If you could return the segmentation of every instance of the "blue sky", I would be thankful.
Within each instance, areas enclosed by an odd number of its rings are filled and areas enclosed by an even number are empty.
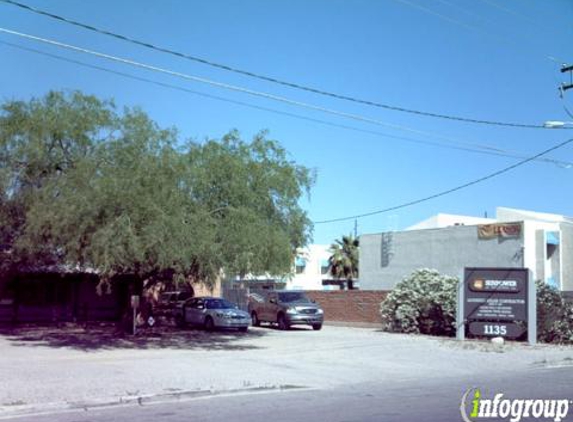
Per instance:
[[[573,2],[566,0],[370,0],[208,1],[134,1],[20,0],[26,4],[111,31],[230,66],[340,94],[406,108],[481,119],[538,124],[548,120],[572,121],[562,107],[573,109],[573,89],[561,99],[556,88],[569,79],[559,71],[561,62],[573,63]],[[293,160],[317,170],[317,180],[310,197],[301,202],[314,222],[376,211],[425,197],[468,182],[514,164],[520,158],[485,154],[427,144],[438,143],[474,149],[490,146],[520,157],[532,155],[573,137],[573,131],[512,128],[464,123],[392,111],[329,98],[261,81],[153,51],[0,3],[0,27],[63,42],[180,72],[267,93],[377,121],[373,124],[218,88],[112,62],[0,33],[0,100],[40,97],[50,90],[79,90],[105,98],[114,98],[119,106],[139,106],[162,126],[177,126],[183,139],[219,138],[231,129],[238,129],[246,140],[264,128],[289,151]],[[440,212],[492,217],[497,205],[573,215],[571,189],[573,169],[538,160],[469,188],[424,203],[358,220],[359,234],[401,229]],[[131,79],[14,48],[5,41],[101,67],[258,107],[254,108]],[[314,243],[327,243],[354,230],[354,220],[314,225]],[[549,154],[550,158],[573,163],[573,144]]]

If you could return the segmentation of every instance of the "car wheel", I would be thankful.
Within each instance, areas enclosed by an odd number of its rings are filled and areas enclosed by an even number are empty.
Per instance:
[[[240,327],[238,330],[241,332],[246,333],[248,329],[248,327]]]
[[[181,328],[185,328],[186,324],[183,315],[178,314],[176,315],[175,316],[175,323],[177,327]]]
[[[252,325],[256,327],[260,326],[260,321],[256,312],[254,311],[251,313]]]
[[[213,331],[215,327],[214,324],[212,317],[208,316],[207,316],[204,323],[204,327],[206,331]]]
[[[287,330],[290,328],[288,323],[287,322],[285,317],[283,314],[279,314],[277,320],[277,322],[279,330]]]
[[[321,330],[322,326],[322,324],[313,324],[312,326],[313,330]]]

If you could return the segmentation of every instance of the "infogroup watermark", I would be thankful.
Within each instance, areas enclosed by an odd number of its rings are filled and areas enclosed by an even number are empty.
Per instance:
[[[470,388],[463,394],[460,409],[461,415],[464,422],[472,422],[496,418],[497,419],[506,419],[511,422],[519,422],[523,420],[542,420],[558,422],[562,421],[567,417],[570,407],[573,407],[573,401],[568,399],[513,399],[505,398],[503,393],[496,393],[490,398],[483,397],[482,392],[479,388]]]

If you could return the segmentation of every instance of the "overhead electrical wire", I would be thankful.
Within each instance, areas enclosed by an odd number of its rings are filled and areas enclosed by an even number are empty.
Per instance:
[[[319,224],[326,224],[358,219],[401,209],[422,203],[462,190],[508,172],[514,169],[539,158],[547,154],[563,147],[573,142],[573,137],[524,160],[518,162],[514,164],[480,178],[444,191],[428,196],[376,211],[349,216],[312,222],[316,225]]]
[[[496,147],[469,144],[465,143],[455,144],[448,144],[441,142],[409,138],[356,127],[332,122],[261,106],[248,103],[193,90],[180,86],[146,78],[79,61],[43,51],[4,41],[0,41],[0,44],[6,45],[21,50],[88,68],[97,70],[138,81],[180,91],[215,100],[251,108],[289,117],[347,130],[374,135],[379,137],[396,139],[418,144],[482,154],[515,158],[524,158],[523,154],[515,151],[501,149]],[[539,158],[538,161],[556,165],[563,168],[569,168],[573,167],[573,162],[569,162],[550,158]]]
[[[549,29],[556,29],[553,27],[551,28],[540,25],[536,20],[525,14],[517,12],[507,7],[501,5],[491,0],[481,0],[482,2],[491,6],[506,13],[527,21],[532,25],[543,31],[547,31]]]
[[[435,10],[409,0],[393,0],[437,17],[458,26],[463,27],[472,31],[481,33],[490,38],[496,38],[502,40],[506,43],[510,44],[514,47],[520,47],[519,43],[512,39],[501,35],[492,33],[481,28],[479,26],[471,25],[438,12]],[[551,55],[543,54],[542,57],[547,60],[557,63],[562,63],[559,59]],[[447,1],[438,0],[443,3],[447,3]],[[13,0],[0,0],[9,2]],[[466,13],[473,14],[470,11]]]
[[[496,23],[494,20],[486,18],[480,14],[473,11],[467,9],[454,0],[436,0],[449,7],[453,7],[465,14],[472,17],[476,18],[484,22],[492,24]],[[497,4],[489,0],[480,0],[484,3],[504,11],[508,13],[526,20],[540,29],[545,31],[548,29],[538,25],[535,21],[531,19],[527,16],[513,11]],[[524,40],[531,41],[527,38],[520,35],[519,37]]]
[[[484,3],[510,14],[526,20],[531,24],[537,27],[540,31],[547,32],[550,28],[538,24],[535,20],[524,14],[518,13],[510,9],[504,7],[490,0],[480,0]],[[476,18],[482,21],[495,25],[494,21],[486,18],[475,12],[468,10],[455,1],[439,0],[438,1],[449,6],[456,8],[465,14]],[[539,47],[533,43],[531,39],[515,32],[514,31],[512,38],[519,38],[535,48]],[[557,64],[561,64],[564,62],[553,56],[547,55],[544,57],[550,60]]]
[[[295,100],[280,96],[250,89],[234,85],[223,83],[204,78],[166,69],[151,65],[83,48],[53,40],[15,31],[0,27],[0,33],[4,33],[39,42],[113,61],[139,68],[165,74],[183,79],[201,83],[270,100],[304,108],[375,125],[409,132],[431,137],[445,140],[451,143],[460,143],[458,141],[448,137],[402,125],[398,125],[359,115],[340,111]],[[481,145],[480,148],[489,150],[499,152],[499,148]]]
[[[262,92],[214,81],[208,79],[169,70],[123,58],[110,55],[67,44],[52,40],[14,31],[0,27],[0,32],[4,32],[9,34],[78,52],[87,54],[117,62],[148,70],[166,74],[184,79],[203,83],[221,88],[244,93],[284,103],[330,114],[380,126],[401,130],[435,138],[442,139],[449,143],[460,144],[460,141],[441,135],[413,128],[406,126],[389,123],[354,114],[347,113],[294,100]],[[475,147],[502,155],[508,153],[498,148],[487,145],[480,145],[466,143],[466,146]],[[558,163],[564,167],[569,167],[570,163]]]
[[[110,36],[133,44],[188,60],[242,75],[304,91],[341,100],[348,101],[364,105],[423,116],[484,125],[501,126],[519,128],[548,129],[541,124],[516,123],[482,119],[477,119],[418,110],[386,104],[328,91],[284,80],[241,69],[170,49],[165,47],[159,46],[117,33],[106,30],[33,7],[14,0],[0,0],[0,1],[26,10],[44,16],[104,35]],[[456,21],[442,15],[442,17],[456,23]],[[405,0],[396,0],[408,4],[413,5]],[[432,10],[416,5],[415,6],[431,11]],[[469,25],[461,24],[471,29]]]
[[[208,84],[241,92],[247,93],[296,105],[299,105],[319,111],[323,111],[350,118],[356,118],[360,120],[373,123],[378,121],[360,116],[350,114],[336,111],[280,97],[243,88],[217,82],[202,78],[160,68],[126,59],[120,58],[47,39],[2,28],[0,28],[0,32],[6,33],[76,51],[86,53],[100,57],[146,69]],[[441,192],[422,198],[384,209],[376,211],[328,220],[317,221],[313,224],[325,224],[367,217],[408,207],[447,195],[482,182],[505,173],[529,162],[535,161],[548,154],[572,142],[573,138],[565,141],[517,163],[483,177]],[[170,87],[175,86],[158,82],[157,84]],[[144,78],[133,77],[145,81],[150,81]],[[112,71],[110,72],[125,75],[120,72]],[[398,129],[398,125],[390,125]]]

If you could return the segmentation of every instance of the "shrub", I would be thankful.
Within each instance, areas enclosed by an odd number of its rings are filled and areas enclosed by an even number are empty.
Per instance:
[[[564,296],[561,292],[550,286],[540,281],[537,281],[537,324],[538,332],[537,336],[539,341],[550,343],[569,344],[573,344],[573,305]]]
[[[388,295],[380,306],[380,312],[384,329],[391,332],[414,333],[451,336],[455,335],[457,278],[441,275],[438,271],[429,269],[420,269],[415,271],[409,276],[403,279]]]
[[[380,305],[380,312],[384,329],[392,332],[413,333],[451,336],[455,335],[457,278],[442,275],[435,270],[425,269],[420,269],[413,272],[410,276],[403,279]],[[565,344],[573,344],[573,304],[559,291],[541,281],[537,281],[537,336],[539,341],[548,343]]]

